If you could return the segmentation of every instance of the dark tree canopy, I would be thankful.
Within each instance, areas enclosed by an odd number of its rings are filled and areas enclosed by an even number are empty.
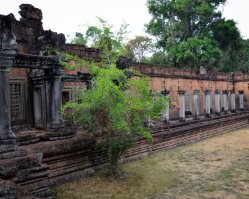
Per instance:
[[[248,49],[246,43],[242,38],[234,20],[227,20],[223,18],[220,7],[226,3],[226,0],[148,0],[147,4],[149,12],[152,16],[151,21],[146,26],[148,34],[149,33],[157,38],[157,46],[164,49],[166,59],[166,63],[176,67],[199,68],[202,65],[210,69],[214,69],[214,68],[225,71],[233,71],[240,70],[243,64],[244,69],[247,60],[245,55]],[[245,59],[241,60],[243,56]]]
[[[159,45],[165,48],[172,45],[176,45],[183,41],[187,41],[188,38],[193,37],[202,37],[209,36],[209,32],[213,23],[217,20],[221,18],[221,12],[217,10],[220,5],[225,3],[226,0],[163,0],[148,0],[147,4],[149,11],[153,18],[147,25],[147,32],[155,36],[159,39]]]

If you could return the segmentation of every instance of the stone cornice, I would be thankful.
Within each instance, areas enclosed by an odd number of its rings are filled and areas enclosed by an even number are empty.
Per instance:
[[[59,67],[59,58],[55,56],[45,56],[31,55],[27,55],[17,54],[13,62],[13,67],[16,68],[22,68],[39,69],[49,69],[53,67]]]

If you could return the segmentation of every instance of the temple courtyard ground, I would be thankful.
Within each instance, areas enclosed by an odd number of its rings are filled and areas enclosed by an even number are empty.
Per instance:
[[[95,176],[91,177],[75,182],[53,188],[57,195],[57,199],[249,199],[249,128],[246,128],[207,139],[203,141],[174,149],[157,153],[147,158],[122,165],[122,168],[125,173],[122,177],[117,179],[104,177],[103,170],[96,172]]]

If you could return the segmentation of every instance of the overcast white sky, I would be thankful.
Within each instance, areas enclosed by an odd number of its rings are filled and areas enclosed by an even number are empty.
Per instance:
[[[130,25],[128,29],[131,33],[127,35],[130,39],[137,35],[145,35],[144,28],[144,24],[148,23],[151,17],[146,6],[146,0],[7,0],[0,0],[0,14],[5,14],[13,13],[18,20],[21,17],[18,13],[20,4],[25,3],[29,3],[42,10],[43,14],[43,19],[44,29],[48,30],[49,29],[59,33],[63,33],[72,37],[76,31],[84,33],[87,24],[98,25],[98,21],[96,15],[106,20],[116,28],[119,28],[124,21]],[[249,0],[229,0],[223,11],[225,18],[234,19],[238,24],[238,26],[245,40],[249,38]]]

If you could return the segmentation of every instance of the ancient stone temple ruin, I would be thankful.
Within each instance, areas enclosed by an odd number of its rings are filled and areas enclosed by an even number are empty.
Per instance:
[[[85,59],[91,59],[96,61],[100,60],[100,50],[71,44],[65,44],[65,35],[56,33],[50,30],[43,30],[41,10],[27,4],[21,4],[20,11],[21,18],[18,22],[12,14],[6,16],[0,15],[0,147],[0,197],[10,198],[16,196],[20,198],[31,196],[46,198],[52,198],[52,193],[49,186],[81,178],[93,174],[95,169],[105,164],[106,160],[100,148],[94,146],[95,140],[89,139],[84,131],[75,129],[61,114],[61,105],[70,100],[74,100],[78,90],[89,85],[89,74],[87,68],[83,66],[77,70],[69,71],[61,67],[58,56],[49,54],[46,50],[53,48],[73,54]],[[174,68],[154,66],[133,62],[132,67],[151,77],[151,90],[160,92],[164,95],[170,95],[180,107],[179,109],[169,107],[162,116],[160,125],[155,125],[151,130],[154,137],[154,144],[149,144],[141,137],[136,138],[137,145],[126,153],[123,157],[123,162],[148,155],[160,150],[174,147],[201,139],[230,130],[248,126],[249,92],[249,75],[236,73],[229,74],[214,72],[187,70],[181,70]]]

